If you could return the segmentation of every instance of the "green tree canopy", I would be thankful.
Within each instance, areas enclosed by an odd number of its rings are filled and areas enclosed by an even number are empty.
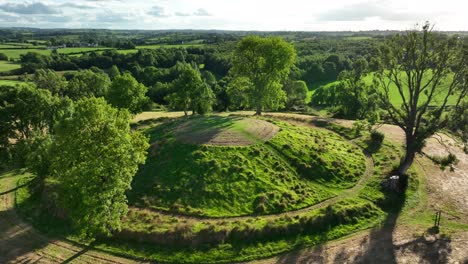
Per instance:
[[[108,94],[106,98],[114,107],[121,108],[125,108],[129,110],[132,114],[135,114],[143,111],[143,109],[149,104],[149,99],[146,95],[147,87],[140,83],[129,73],[125,73],[122,75],[118,76],[113,80]]]
[[[107,235],[114,230],[120,230],[120,221],[127,211],[127,200],[125,193],[130,187],[133,176],[137,171],[138,165],[144,163],[148,146],[147,139],[141,134],[137,132],[131,132],[129,124],[131,116],[126,109],[119,110],[112,107],[102,98],[83,98],[76,103],[72,115],[61,120],[57,125],[51,152],[52,154],[50,168],[51,176],[58,180],[60,188],[59,203],[66,209],[67,215],[74,225],[84,236],[91,237],[101,234]]]
[[[108,74],[108,75],[112,81],[114,79],[118,76],[120,76],[120,72],[119,68],[115,65],[114,65],[109,69]]]
[[[284,85],[284,89],[286,93],[287,97],[286,106],[288,109],[292,109],[294,107],[301,107],[305,106],[306,102],[307,95],[308,89],[306,83],[303,81],[289,81]]]
[[[293,46],[282,39],[278,37],[273,37],[263,38],[255,36],[248,36],[239,42],[234,54],[232,72],[235,76],[248,78],[253,85],[249,88],[256,110],[256,114],[260,115],[263,109],[267,107],[272,109],[276,109],[284,104],[285,98],[285,93],[282,89],[281,81],[288,76],[291,67],[294,63],[296,54]]]
[[[40,69],[35,72],[33,78],[33,82],[36,84],[37,88],[48,90],[54,95],[63,96],[67,93],[67,84],[66,79],[55,72],[55,71],[47,69]]]
[[[90,96],[99,97],[103,97],[107,95],[111,82],[107,74],[103,73],[96,73],[90,70],[83,70],[77,72],[68,84],[67,94],[71,99],[76,100],[83,97],[92,97]]]
[[[179,63],[177,67],[180,74],[171,84],[172,88],[172,93],[167,96],[167,100],[169,101],[171,107],[175,109],[182,109],[186,115],[190,109],[193,113],[198,112],[200,115],[210,111],[215,99],[215,96],[212,90],[202,79],[199,71],[188,64]]]

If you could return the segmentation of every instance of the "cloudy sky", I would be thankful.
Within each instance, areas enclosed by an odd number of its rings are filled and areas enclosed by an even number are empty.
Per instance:
[[[435,24],[437,30],[468,30],[468,1],[464,0],[130,0],[14,0],[0,0],[0,27],[78,28],[141,29],[211,29],[234,30],[296,30],[317,31],[390,29],[403,30],[412,28],[416,23],[428,20]]]

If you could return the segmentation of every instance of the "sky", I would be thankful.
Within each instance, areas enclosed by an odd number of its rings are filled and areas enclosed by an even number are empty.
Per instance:
[[[468,31],[468,0],[458,0],[292,0],[133,0],[129,1],[119,0],[0,0],[0,27],[72,28],[140,29],[207,29],[230,30],[291,31],[349,31],[372,30],[402,30],[413,29],[417,23],[422,24],[427,20],[435,25],[435,30],[450,31]]]

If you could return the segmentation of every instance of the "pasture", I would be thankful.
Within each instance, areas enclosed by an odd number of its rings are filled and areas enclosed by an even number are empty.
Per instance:
[[[8,72],[13,70],[18,69],[21,67],[20,64],[11,62],[5,61],[0,60],[0,72]]]
[[[34,52],[45,55],[50,55],[52,51],[44,49],[26,48],[21,48],[19,49],[1,49],[0,52],[5,54],[8,58],[17,60],[18,59],[20,58],[20,55],[25,54],[29,52]]]

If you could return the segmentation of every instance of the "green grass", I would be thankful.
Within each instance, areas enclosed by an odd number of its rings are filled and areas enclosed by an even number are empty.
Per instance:
[[[113,48],[99,47],[79,47],[73,48],[75,47],[71,47],[69,48],[65,48],[57,49],[57,52],[61,54],[76,54],[89,52],[96,51],[101,51],[111,49]]]
[[[13,86],[19,84],[25,83],[26,82],[14,80],[6,80],[0,79],[0,86],[5,85]]]
[[[17,63],[14,63],[6,61],[1,61],[0,59],[0,72],[6,72],[17,69],[21,67],[21,65]]]
[[[22,49],[8,49],[0,50],[1,53],[3,53],[9,57],[7,58],[15,59],[19,59],[20,57],[20,55],[25,54],[28,52],[34,52],[45,55],[50,55],[51,53],[51,51],[50,50],[42,49],[26,49],[20,48]]]
[[[146,45],[136,46],[136,49],[150,49],[167,48],[177,48],[196,47],[202,47],[205,45],[203,44],[156,44],[154,45]]]
[[[361,149],[347,142],[339,135],[320,129],[313,129],[297,126],[290,125],[285,123],[278,123],[281,127],[281,131],[271,140],[267,143],[270,144],[288,160],[303,177],[314,181],[322,185],[332,188],[349,188],[353,186],[365,172],[365,158]]]
[[[130,255],[150,260],[174,263],[229,263],[263,258],[307,246],[315,245],[338,238],[353,232],[368,228],[382,220],[385,214],[370,202],[356,198],[341,201],[331,206],[307,212],[296,217],[287,217],[270,220],[257,219],[253,218],[246,221],[231,222],[227,221],[214,225],[201,223],[198,228],[188,229],[183,227],[188,225],[181,222],[178,228],[174,227],[178,235],[173,231],[158,233],[149,233],[148,237],[154,239],[155,243],[141,242],[134,243],[139,239],[126,239],[119,237],[98,243],[97,247],[114,253]],[[199,240],[212,241],[199,244]],[[146,220],[139,217],[141,223]],[[144,232],[151,231],[145,228]],[[224,242],[219,243],[220,239]]]
[[[358,148],[346,142],[336,134],[320,129],[314,130],[304,127],[294,127],[281,122],[276,123],[282,130],[268,143],[249,146],[209,146],[186,144],[177,140],[172,132],[181,121],[165,123],[149,130],[148,131],[153,145],[146,163],[134,179],[133,188],[129,195],[131,204],[141,207],[148,207],[161,210],[215,217],[271,213],[301,208],[314,204],[334,196],[340,189],[352,187],[365,171],[365,157]],[[219,117],[213,122],[207,123],[205,118],[191,120],[199,123],[192,126],[194,132],[209,125],[213,127],[225,125],[222,120],[233,120],[227,117]],[[339,157],[341,161],[333,161],[332,157]],[[242,125],[232,128],[242,130]]]

